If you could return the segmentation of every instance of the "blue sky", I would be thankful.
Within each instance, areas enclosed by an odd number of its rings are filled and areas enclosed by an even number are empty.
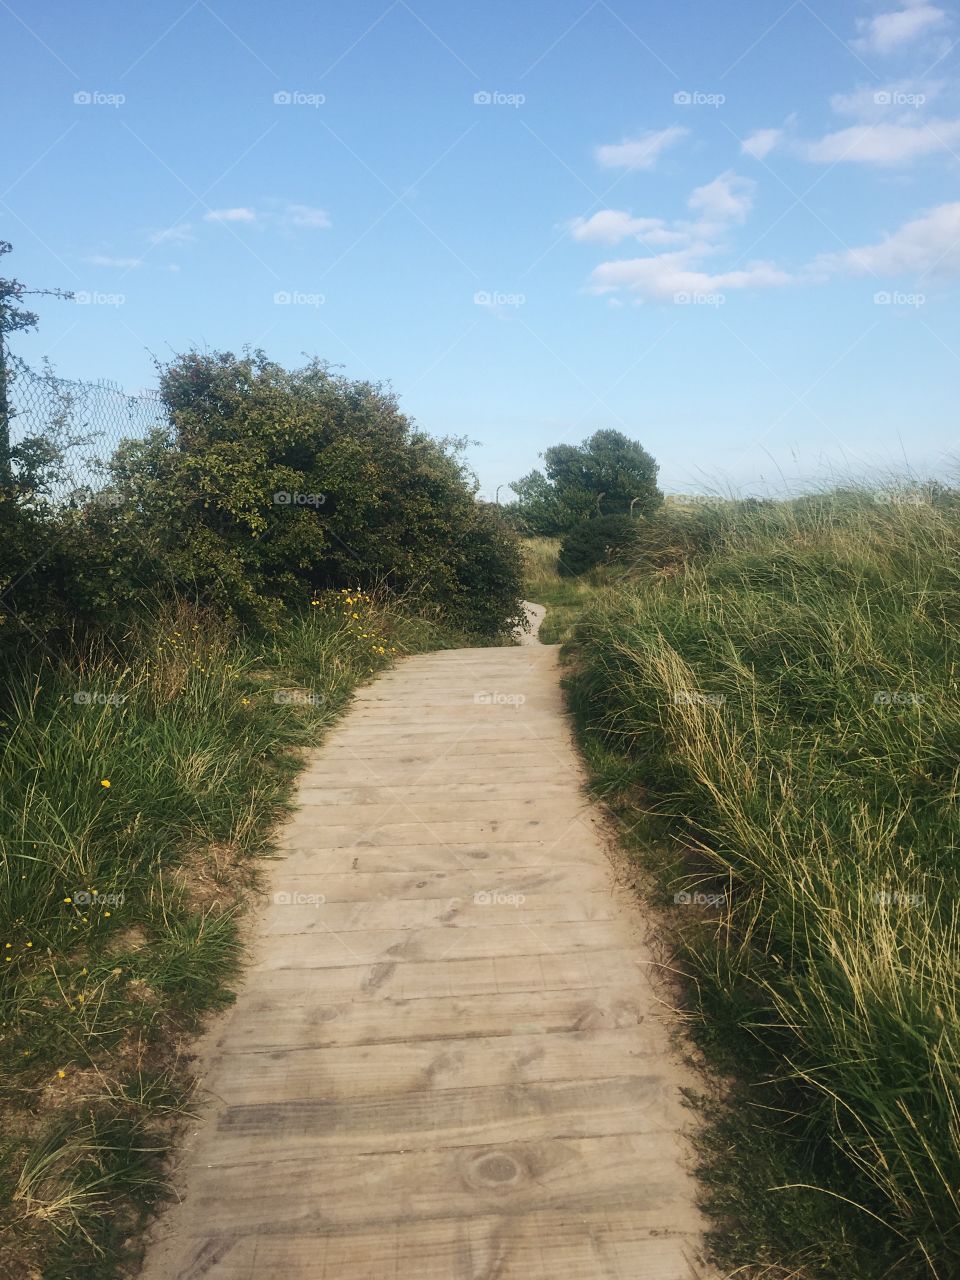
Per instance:
[[[956,76],[960,11],[932,0],[775,0],[529,1],[355,0],[350,4],[155,1],[150,6],[0,3],[6,121],[0,235],[15,244],[9,268],[30,286],[71,288],[88,301],[42,301],[40,333],[17,339],[28,359],[47,353],[64,376],[112,378],[130,389],[154,384],[152,360],[192,346],[233,349],[259,344],[285,364],[316,353],[356,376],[387,380],[422,428],[481,441],[470,453],[485,494],[531,469],[543,447],[612,426],[640,439],[660,461],[663,486],[674,492],[733,487],[745,493],[901,464],[944,475],[960,451],[956,409],[960,346],[956,293],[960,256],[960,92]]]

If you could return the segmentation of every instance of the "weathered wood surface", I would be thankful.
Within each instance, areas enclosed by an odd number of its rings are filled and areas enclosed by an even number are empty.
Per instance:
[[[700,1259],[701,1222],[682,1129],[690,1121],[679,1091],[691,1083],[671,1043],[665,1006],[653,989],[640,909],[614,882],[598,817],[585,794],[561,701],[555,649],[527,644],[517,649],[460,650],[408,659],[362,692],[302,775],[298,809],[281,836],[282,857],[268,866],[269,894],[254,929],[253,955],[237,1003],[208,1038],[202,1059],[206,1105],[174,1176],[182,1200],[161,1217],[148,1252],[143,1280],[544,1280],[693,1280],[711,1275]]]

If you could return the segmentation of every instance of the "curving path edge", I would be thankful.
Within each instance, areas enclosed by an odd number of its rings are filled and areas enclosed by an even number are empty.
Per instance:
[[[537,1280],[706,1280],[695,1184],[688,1170],[681,1088],[693,1084],[672,1045],[665,1007],[651,983],[652,959],[634,896],[616,885],[599,816],[588,800],[560,695],[557,649],[537,644],[534,629],[519,647],[445,651],[407,659],[359,692],[347,716],[313,754],[299,784],[298,809],[281,834],[282,858],[270,866],[268,902],[258,919],[252,958],[236,1003],[207,1037],[201,1059],[206,1105],[174,1176],[182,1198],[156,1224],[142,1276],[148,1280]]]

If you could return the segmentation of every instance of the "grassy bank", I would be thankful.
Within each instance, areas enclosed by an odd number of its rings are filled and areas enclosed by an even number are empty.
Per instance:
[[[877,502],[871,494],[841,493],[751,509],[742,506],[691,514],[693,558],[655,571],[639,563],[630,582],[597,592],[575,633],[570,690],[600,791],[624,815],[676,930],[679,964],[687,974],[692,1023],[714,1062],[741,1080],[728,1106],[704,1115],[704,1166],[721,1262],[754,1274],[816,1278],[947,1277],[960,1273],[960,1062],[957,808],[960,767],[960,520],[955,507],[914,496]]]
[[[229,985],[239,961],[238,919],[256,895],[259,856],[269,851],[271,831],[285,811],[303,752],[341,712],[353,688],[399,654],[455,642],[442,628],[358,591],[321,594],[269,641],[246,641],[210,613],[181,607],[137,627],[113,646],[26,666],[5,685],[0,727],[0,842],[4,851],[0,897],[0,1102],[4,1116],[0,1169],[0,1275],[54,1280],[106,1278],[136,1259],[138,1227],[164,1193],[163,1161],[190,1098],[189,1042],[204,1014],[231,1000]]]
[[[556,568],[561,539],[544,537],[525,539],[523,545],[526,599],[547,606],[547,612],[539,633],[541,642],[547,644],[561,643],[570,638],[574,627],[587,605],[604,583],[604,570],[598,569],[581,577],[561,576]]]

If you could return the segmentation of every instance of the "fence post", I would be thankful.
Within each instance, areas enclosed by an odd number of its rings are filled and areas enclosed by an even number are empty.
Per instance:
[[[2,325],[0,323],[0,487],[7,489],[12,488],[12,480],[10,418],[6,348]],[[0,321],[2,321],[2,307],[0,307]]]

